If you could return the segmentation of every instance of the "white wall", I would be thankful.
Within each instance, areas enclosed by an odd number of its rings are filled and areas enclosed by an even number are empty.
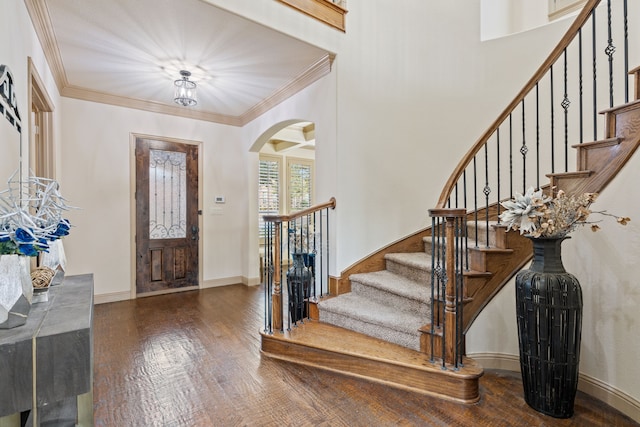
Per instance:
[[[65,241],[68,260],[68,274],[94,273],[96,295],[127,293],[131,287],[132,267],[131,242],[133,238],[131,219],[131,182],[132,178],[130,133],[134,133],[202,142],[199,155],[202,159],[203,174],[200,178],[204,196],[200,203],[203,213],[200,237],[203,243],[202,263],[203,281],[221,284],[236,283],[246,277],[243,268],[244,252],[242,244],[247,235],[248,208],[246,195],[248,190],[247,177],[243,172],[247,161],[247,153],[240,141],[241,129],[235,127],[65,98],[62,103],[63,118],[61,187],[70,203],[82,209],[71,212],[69,216],[75,227]],[[215,206],[213,198],[219,194],[226,197],[222,215],[211,215],[210,208]]]
[[[258,275],[259,258],[258,251],[259,247],[257,206],[258,186],[258,151],[266,140],[287,124],[298,121],[314,121],[316,142],[315,157],[315,195],[316,203],[326,202],[332,197],[338,197],[336,179],[336,123],[338,113],[336,107],[336,81],[338,74],[334,63],[334,69],[331,73],[243,127],[244,149],[249,153],[249,161],[246,165],[249,185],[247,196],[250,215],[248,223],[247,256],[247,268],[252,278]],[[335,233],[330,238],[332,258],[331,263],[331,274],[338,274],[335,258],[336,252]],[[336,218],[337,210],[331,217]]]
[[[484,40],[507,36],[520,32],[537,28],[547,24],[551,21],[548,14],[549,10],[548,2],[544,0],[481,0],[481,39]],[[569,14],[573,16],[579,12],[579,10]],[[570,15],[568,15],[562,18],[564,19]]]
[[[550,40],[558,40],[565,26],[556,25],[544,32],[522,33],[510,40],[504,39],[480,42],[480,2],[434,2],[412,1],[400,8],[392,7],[392,2],[379,0],[374,3],[356,0],[349,2],[349,28],[338,53],[338,104],[341,109],[338,124],[338,162],[339,202],[344,208],[339,210],[338,234],[349,231],[353,238],[340,239],[338,261],[343,268],[386,244],[430,224],[427,211],[434,207],[444,183],[461,157],[522,86],[551,49]]]
[[[0,63],[9,67],[14,77],[18,106],[22,121],[22,155],[24,172],[28,171],[29,124],[31,108],[28,104],[28,57],[31,57],[36,70],[44,84],[44,88],[55,105],[59,103],[59,95],[49,68],[44,57],[44,53],[39,43],[27,11],[22,1],[2,1],[0,5]],[[0,190],[6,188],[6,181],[9,177],[3,169],[0,176]],[[54,116],[53,132],[59,137],[59,117]],[[3,145],[8,141],[0,141],[0,150],[4,150]],[[16,170],[20,166],[16,163],[14,167]]]

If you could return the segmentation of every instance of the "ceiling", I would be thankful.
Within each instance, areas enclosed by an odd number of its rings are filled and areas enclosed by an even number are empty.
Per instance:
[[[25,0],[28,9],[60,92],[64,96],[238,126],[242,126],[330,72],[332,55],[324,50],[199,0]],[[179,70],[192,72],[192,80],[197,83],[197,106],[183,107],[173,103],[173,81],[180,78]]]

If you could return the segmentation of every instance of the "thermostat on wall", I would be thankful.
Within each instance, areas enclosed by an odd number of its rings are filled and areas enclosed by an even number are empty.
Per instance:
[[[215,203],[220,204],[226,203],[225,202],[225,197],[223,196],[215,196]]]

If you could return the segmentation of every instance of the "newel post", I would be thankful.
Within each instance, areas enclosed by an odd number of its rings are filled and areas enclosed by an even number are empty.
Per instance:
[[[436,266],[438,278],[432,282],[432,286],[438,287],[433,294],[439,295],[438,302],[432,302],[432,309],[438,312],[434,318],[439,320],[438,329],[441,337],[440,356],[445,364],[457,366],[461,363],[464,350],[462,317],[463,285],[463,251],[465,250],[463,242],[466,213],[465,209],[434,209],[429,211],[430,216],[434,219],[432,233],[442,239],[432,255]]]

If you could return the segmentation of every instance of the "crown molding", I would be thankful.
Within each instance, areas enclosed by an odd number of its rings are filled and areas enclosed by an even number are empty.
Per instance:
[[[310,67],[294,80],[283,87],[267,98],[257,104],[246,112],[241,117],[241,121],[243,125],[250,122],[269,110],[297,93],[331,72],[332,65],[335,55],[333,54],[327,54],[317,62]]]
[[[64,87],[68,86],[68,82],[59,50],[51,22],[49,11],[44,0],[24,0],[27,10],[32,22],[34,29],[39,40],[59,91],[60,93]]]
[[[125,97],[75,86],[70,85],[65,87],[61,90],[61,96],[71,98],[116,106],[141,110],[151,112],[171,115],[181,117],[212,122],[234,126],[242,126],[243,124],[239,117],[225,115],[182,107],[165,104],[158,102]]]

